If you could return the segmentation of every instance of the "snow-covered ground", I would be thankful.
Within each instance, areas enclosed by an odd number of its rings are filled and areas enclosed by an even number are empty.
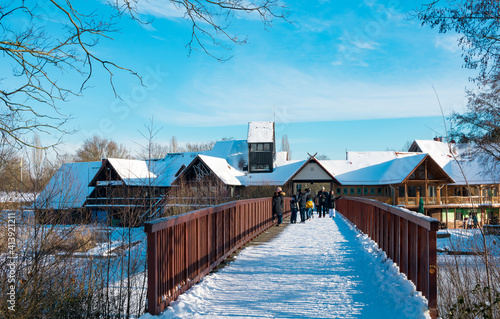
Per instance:
[[[192,287],[160,315],[158,319],[177,318],[226,318],[230,317],[263,318],[428,318],[427,301],[415,290],[415,286],[399,273],[397,268],[376,246],[366,235],[360,234],[346,221],[338,215],[336,219],[316,218],[304,224],[289,225],[273,240],[257,246],[249,246],[239,253],[234,261],[219,271],[206,276],[200,283]],[[141,319],[153,318],[148,314],[144,314]]]
[[[500,236],[494,235],[487,235],[483,236],[480,229],[449,229],[438,231],[438,234],[449,234],[449,237],[445,238],[437,238],[437,250],[445,254],[448,252],[461,252],[465,253],[470,252],[485,252],[485,246],[489,254],[495,256],[500,256]]]

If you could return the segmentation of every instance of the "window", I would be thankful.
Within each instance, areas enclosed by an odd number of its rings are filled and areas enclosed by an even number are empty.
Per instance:
[[[370,188],[370,194],[373,195],[375,194],[375,188]]]
[[[261,164],[263,165],[256,164],[252,164],[251,166],[251,170],[254,171],[270,171],[269,165],[267,164]]]
[[[343,188],[343,194],[346,195],[348,194],[348,188]]]
[[[353,195],[355,194],[354,189],[355,188],[350,188],[350,194]]]
[[[416,169],[414,173],[411,174],[410,179],[415,180],[424,180],[425,178],[425,167],[423,164]]]
[[[341,188],[337,188],[337,194],[340,195],[341,193]]]
[[[368,188],[364,188],[364,195],[368,195],[369,193],[369,189]]]
[[[253,152],[267,152],[271,151],[271,143],[252,143],[254,144],[250,144],[250,151]]]
[[[361,195],[361,191],[362,193],[361,189],[362,188],[357,188],[357,195]]]
[[[382,188],[378,188],[377,191],[378,195],[382,195]]]

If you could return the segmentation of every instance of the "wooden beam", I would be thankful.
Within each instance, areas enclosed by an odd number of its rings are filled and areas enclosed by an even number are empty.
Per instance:
[[[405,206],[408,206],[408,184],[406,181],[404,185],[405,189]]]

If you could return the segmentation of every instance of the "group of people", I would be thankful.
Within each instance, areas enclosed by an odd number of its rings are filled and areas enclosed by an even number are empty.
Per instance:
[[[329,211],[329,216],[334,219],[335,215],[335,201],[342,196],[335,196],[334,191],[326,192],[324,186],[317,194],[312,193],[311,189],[299,190],[298,194],[294,194],[290,202],[291,216],[290,223],[297,224],[297,213],[300,213],[300,222],[303,223],[313,217],[313,210],[316,205],[319,218],[324,217],[325,219],[327,210]],[[272,203],[273,207],[273,219],[277,216],[278,221],[277,226],[282,225],[282,216],[284,205],[284,198],[285,194],[279,186],[274,194]]]

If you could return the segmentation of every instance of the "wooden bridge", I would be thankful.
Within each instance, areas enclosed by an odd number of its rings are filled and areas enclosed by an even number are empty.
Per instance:
[[[148,238],[148,312],[154,315],[159,314],[174,300],[236,251],[254,238],[274,225],[272,218],[270,198],[263,198],[233,202],[147,223],[145,228]],[[337,210],[360,230],[371,238],[415,285],[427,299],[429,311],[432,318],[437,318],[437,304],[436,233],[438,226],[437,220],[368,199],[350,198],[337,201]],[[285,209],[289,215],[288,199]]]

